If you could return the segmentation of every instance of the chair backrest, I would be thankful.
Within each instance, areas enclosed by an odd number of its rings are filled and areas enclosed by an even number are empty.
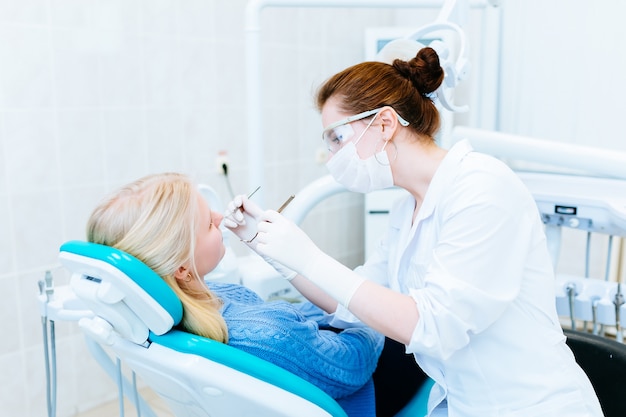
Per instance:
[[[626,387],[626,345],[605,337],[583,332],[571,330],[565,330],[568,345],[574,353],[577,362],[587,374],[595,390],[606,417],[621,417],[626,416],[626,402],[623,397]]]
[[[147,342],[150,331],[156,334],[163,334],[168,331],[182,319],[182,304],[176,295],[162,279],[141,261],[126,253],[111,247],[80,241],[69,241],[61,246],[59,257],[61,262],[72,274],[70,285],[79,298],[83,299],[96,315],[104,319],[123,337],[135,343]]]
[[[170,405],[172,411],[181,416],[289,416],[294,415],[315,417],[319,416],[346,417],[345,411],[332,398],[315,386],[283,369],[260,358],[218,342],[177,330],[171,330],[182,318],[182,304],[170,287],[153,271],[140,261],[125,252],[109,247],[81,241],[70,241],[61,246],[59,257],[63,265],[72,272],[71,287],[95,314],[95,318],[82,319],[80,325],[88,336],[109,347]]]

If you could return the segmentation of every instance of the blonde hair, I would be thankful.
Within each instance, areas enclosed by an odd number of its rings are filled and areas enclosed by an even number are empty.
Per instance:
[[[87,225],[87,239],[92,242],[114,247],[130,254],[142,261],[153,270],[169,285],[179,298],[183,306],[182,326],[186,331],[218,341],[226,343],[228,339],[228,332],[226,324],[220,313],[221,301],[203,284],[205,291],[197,291],[183,281],[175,279],[175,272],[185,264],[190,264],[193,272],[192,280],[199,280],[204,284],[203,277],[199,277],[195,268],[194,256],[196,236],[198,226],[197,199],[197,188],[187,176],[175,173],[164,173],[146,176],[117,190],[102,201],[92,212]]]

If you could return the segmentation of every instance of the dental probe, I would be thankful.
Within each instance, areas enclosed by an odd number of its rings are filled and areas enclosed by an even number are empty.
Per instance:
[[[281,213],[291,202],[295,197],[295,195],[291,195],[280,207],[277,211],[279,213]]]
[[[261,187],[262,186],[258,186],[258,187],[248,194],[247,198],[250,199]],[[224,216],[229,216],[233,214],[235,212],[226,212],[225,211]],[[242,209],[242,207],[239,207],[235,210],[240,210],[238,211],[243,212]]]
[[[247,198],[250,199],[261,187],[262,186],[258,186],[256,189],[249,194],[248,194]]]
[[[248,194],[247,198],[250,199],[261,187],[262,186],[258,186],[258,187]],[[257,237],[258,233],[257,231],[254,236],[251,239],[247,240],[241,239],[241,241],[246,243],[250,243]],[[235,209],[237,210],[241,213],[243,214],[243,206],[242,206]],[[227,216],[231,214],[233,213],[228,213]]]
[[[248,193],[248,199],[254,195],[254,193],[260,190],[258,189],[262,187],[260,185],[253,190],[249,195]],[[243,212],[242,207],[237,207],[237,211],[238,209],[242,214]],[[231,212],[229,215],[232,214]]]
[[[277,211],[279,213],[287,207],[295,197],[294,195],[291,195],[280,207]],[[243,242],[247,243],[251,243],[258,235],[258,230],[253,237],[251,239],[245,240],[242,239]]]

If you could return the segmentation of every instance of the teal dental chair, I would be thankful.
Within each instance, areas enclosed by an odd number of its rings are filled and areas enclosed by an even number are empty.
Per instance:
[[[182,305],[173,291],[149,268],[139,260],[115,248],[79,241],[71,241],[61,245],[59,257],[61,262],[72,274],[70,285],[75,293],[95,315],[79,320],[79,325],[86,337],[111,352],[165,401],[175,415],[181,417],[216,417],[220,416],[289,417],[343,417],[347,414],[333,399],[314,385],[275,365],[222,343],[173,329],[182,320]],[[423,388],[397,416],[424,416],[430,383]]]
[[[296,409],[299,416],[345,416],[346,414],[334,400],[316,387],[277,366],[219,342],[171,329],[182,320],[182,306],[176,295],[152,270],[132,256],[110,247],[71,240],[60,248],[60,261],[73,273],[70,286],[94,313],[95,317],[80,319],[79,325],[86,335],[112,351],[161,397],[177,416],[201,417],[218,416],[293,416]]]

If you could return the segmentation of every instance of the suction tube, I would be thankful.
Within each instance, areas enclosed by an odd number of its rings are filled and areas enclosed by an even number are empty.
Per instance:
[[[53,320],[48,320],[46,308],[42,308],[41,314],[45,372],[46,384],[46,395],[47,411],[48,417],[56,417],[57,380],[56,349],[55,324]],[[54,293],[53,277],[50,271],[46,271],[44,279],[38,282],[39,294],[40,301],[46,305],[52,300]]]

